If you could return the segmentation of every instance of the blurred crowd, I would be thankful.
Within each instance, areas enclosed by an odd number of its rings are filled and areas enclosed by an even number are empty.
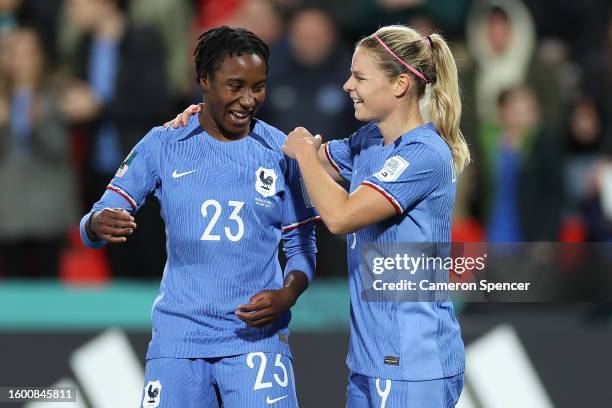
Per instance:
[[[412,25],[424,35],[439,31],[449,39],[459,67],[463,104],[462,128],[475,160],[459,178],[453,229],[453,240],[503,242],[558,241],[569,242],[612,241],[612,8],[607,0],[553,3],[541,0],[343,0],[330,2],[295,0],[0,0],[0,277],[59,277],[73,281],[160,277],[165,263],[163,228],[156,199],[150,199],[137,215],[139,229],[127,244],[92,253],[79,245],[78,220],[102,194],[105,186],[134,144],[152,127],[162,124],[190,104],[202,100],[194,75],[192,51],[199,32],[223,24],[248,28],[268,42],[272,50],[267,97],[258,117],[287,132],[300,124],[328,139],[349,137],[360,125],[355,119],[351,102],[341,88],[348,75],[354,42],[384,24],[397,23]],[[344,239],[332,236],[321,226],[319,230],[319,276],[331,276],[346,273]]]

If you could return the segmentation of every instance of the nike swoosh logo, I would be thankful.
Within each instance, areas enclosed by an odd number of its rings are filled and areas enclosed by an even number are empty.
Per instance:
[[[284,396],[273,399],[270,398],[270,396],[267,396],[266,403],[270,405],[271,404],[273,404],[287,397],[289,395],[284,395]]]
[[[193,170],[185,172],[179,173],[175,170],[173,171],[172,176],[174,178],[178,178],[192,173],[197,171],[197,169],[195,170]]]

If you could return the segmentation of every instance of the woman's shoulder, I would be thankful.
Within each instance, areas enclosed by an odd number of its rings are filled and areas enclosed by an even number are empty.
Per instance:
[[[287,134],[283,131],[258,118],[253,121],[252,130],[250,136],[267,148],[274,151],[280,151],[287,138]]]
[[[406,145],[421,145],[424,150],[435,152],[442,156],[444,158],[451,155],[451,151],[450,148],[440,133],[438,132],[433,124],[428,123],[415,130],[413,135],[406,140]]]
[[[349,137],[350,144],[354,146],[358,145],[369,144],[373,139],[377,139],[377,144],[379,140],[383,138],[378,127],[377,123],[371,122],[361,127],[356,131]]]

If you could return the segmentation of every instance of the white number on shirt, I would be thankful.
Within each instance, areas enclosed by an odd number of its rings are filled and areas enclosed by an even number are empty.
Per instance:
[[[204,218],[207,218],[208,214],[208,208],[212,207],[213,211],[211,218],[200,240],[211,241],[220,241],[221,236],[212,232],[222,213],[222,206],[217,200],[209,199],[204,202],[201,207],[201,212]],[[229,200],[228,205],[233,208],[228,219],[237,224],[237,232],[234,234],[231,227],[225,227],[224,230],[226,236],[230,241],[235,242],[240,240],[244,234],[244,223],[239,214],[244,205],[244,202]]]
[[[229,240],[234,242],[239,241],[242,237],[244,233],[244,224],[242,219],[240,218],[239,213],[243,206],[244,206],[244,202],[234,201],[229,201],[228,203],[233,209],[231,214],[228,219],[235,221],[238,226],[237,230],[238,230],[236,234],[232,234],[230,227],[224,227],[225,233]]]
[[[250,368],[254,368],[254,357],[260,357],[260,363],[255,383],[253,390],[263,389],[272,387],[272,382],[262,382],[263,377],[267,363],[267,359],[266,355],[262,352],[254,352],[248,354],[247,359],[247,364]]]
[[[261,352],[254,352],[247,355],[247,365],[251,368],[255,368],[254,357],[259,357],[260,361],[258,372],[253,390],[263,389],[273,387],[272,382],[262,382],[267,363],[267,358],[265,353]],[[280,367],[282,373],[282,377],[275,373],[273,377],[277,384],[282,387],[287,387],[289,378],[288,377],[287,369],[281,360],[281,354],[276,354],[275,367]]]
[[[281,358],[281,354],[277,354],[276,356],[275,365],[276,367],[280,367],[283,373],[283,377],[281,381],[281,377],[276,374],[272,374],[276,382],[282,387],[286,387],[288,384],[288,377],[287,370],[284,364],[282,363]]]

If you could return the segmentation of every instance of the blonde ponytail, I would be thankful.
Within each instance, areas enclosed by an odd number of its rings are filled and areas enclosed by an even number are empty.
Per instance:
[[[460,173],[471,161],[469,148],[459,127],[462,108],[459,90],[457,69],[454,58],[447,44],[441,35],[433,33],[430,37],[433,63],[435,72],[435,79],[431,85],[430,93],[429,116],[438,132],[444,139],[450,148],[456,170]]]
[[[403,73],[407,73],[416,79],[416,91],[419,98],[426,94],[426,84],[430,85],[429,117],[438,132],[450,148],[456,172],[461,172],[471,161],[468,146],[459,128],[462,107],[459,90],[457,69],[454,58],[447,44],[441,35],[433,34],[427,38],[423,38],[418,32],[411,28],[399,25],[392,25],[380,28],[372,35],[364,38],[357,43],[357,47],[365,48],[374,55],[380,67],[390,78],[394,78]]]

